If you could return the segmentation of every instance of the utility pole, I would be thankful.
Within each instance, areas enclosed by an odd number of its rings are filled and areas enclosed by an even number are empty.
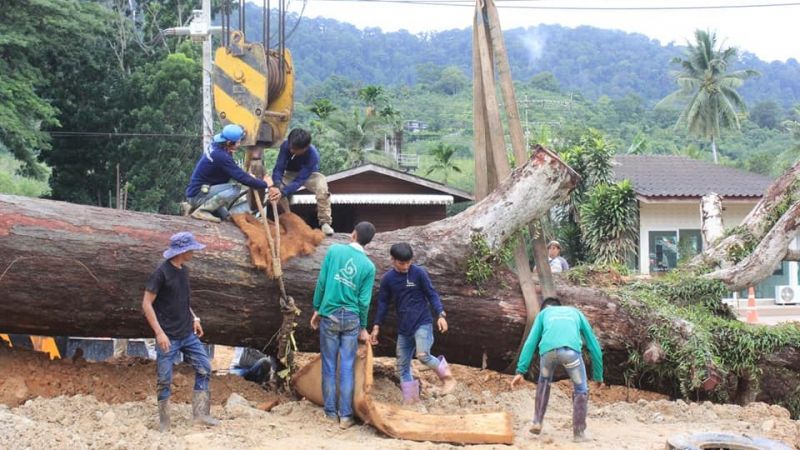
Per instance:
[[[211,26],[211,0],[203,0],[201,10],[193,10],[192,17],[188,27],[176,27],[163,30],[164,34],[170,36],[190,36],[194,42],[202,41],[202,69],[203,121],[202,126],[203,146],[204,150],[210,145],[213,132],[212,85],[211,79],[212,67],[212,33],[222,33],[222,26]]]

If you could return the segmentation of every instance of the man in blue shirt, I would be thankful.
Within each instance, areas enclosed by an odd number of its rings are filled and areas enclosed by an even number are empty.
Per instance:
[[[325,234],[331,236],[334,232],[332,225],[330,194],[325,176],[321,174],[319,168],[320,156],[318,151],[311,143],[311,136],[305,129],[295,128],[289,134],[287,139],[280,147],[276,163],[272,173],[272,180],[274,184],[269,191],[269,201],[280,201],[284,211],[289,211],[289,205],[287,197],[295,193],[301,186],[315,194],[317,206],[317,216],[320,228]]]
[[[412,264],[413,250],[408,243],[398,243],[391,247],[390,252],[393,269],[389,271],[382,277],[379,290],[376,315],[371,338],[373,345],[377,344],[381,325],[385,319],[390,303],[394,299],[398,318],[397,359],[397,370],[400,378],[404,404],[412,404],[419,400],[419,382],[413,378],[411,370],[411,361],[415,353],[418,360],[435,371],[443,383],[441,394],[450,393],[456,387],[456,382],[444,356],[434,357],[429,353],[434,341],[432,324],[433,320],[430,310],[431,305],[438,317],[437,325],[440,332],[445,333],[448,329],[445,312],[438,294],[433,287],[429,275],[422,267]]]
[[[244,135],[244,130],[238,125],[231,124],[224,127],[223,131],[214,136],[212,145],[205,150],[195,167],[185,193],[188,202],[193,210],[191,214],[193,218],[215,222],[226,220],[233,214],[249,212],[249,206],[243,195],[246,191],[242,190],[241,184],[256,189],[268,189],[270,181],[266,175],[263,179],[257,179],[240,168],[234,160],[232,156],[238,148],[241,140]],[[230,183],[231,178],[239,183]]]

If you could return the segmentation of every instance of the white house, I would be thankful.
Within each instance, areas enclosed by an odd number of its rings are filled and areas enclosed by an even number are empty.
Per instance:
[[[614,173],[617,180],[627,179],[631,181],[637,194],[639,209],[639,237],[636,270],[642,274],[656,274],[675,268],[680,260],[691,257],[702,251],[703,245],[700,230],[700,199],[712,191],[723,197],[723,219],[726,229],[738,225],[756,204],[772,181],[769,177],[733,168],[680,156],[632,155],[617,155],[615,159]],[[765,305],[775,303],[776,291],[780,286],[793,286],[800,297],[798,282],[798,263],[784,261],[776,270],[773,275],[755,287],[757,298]],[[746,292],[731,293],[732,298],[747,298]]]

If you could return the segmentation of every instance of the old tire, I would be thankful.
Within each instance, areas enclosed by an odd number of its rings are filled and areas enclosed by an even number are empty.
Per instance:
[[[764,438],[723,433],[705,432],[707,433],[701,433],[681,435],[670,437],[667,441],[666,450],[698,450],[711,449],[734,450],[792,450],[790,447],[782,443]]]

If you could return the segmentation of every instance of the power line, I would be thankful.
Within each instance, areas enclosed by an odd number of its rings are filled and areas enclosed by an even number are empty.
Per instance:
[[[52,137],[95,137],[100,138],[104,137],[111,138],[140,137],[145,137],[176,138],[194,138],[201,139],[203,135],[195,134],[179,134],[157,133],[135,133],[107,132],[71,131],[47,131]]]
[[[772,3],[762,3],[718,5],[689,5],[667,6],[577,6],[527,5],[502,5],[506,3],[530,2],[535,0],[497,0],[497,8],[516,9],[553,10],[605,11],[654,11],[677,10],[710,10],[733,9],[771,8],[780,7],[793,7],[800,6],[800,2]],[[315,1],[336,2],[390,3],[401,4],[443,6],[474,7],[474,2],[467,0],[317,0]]]

